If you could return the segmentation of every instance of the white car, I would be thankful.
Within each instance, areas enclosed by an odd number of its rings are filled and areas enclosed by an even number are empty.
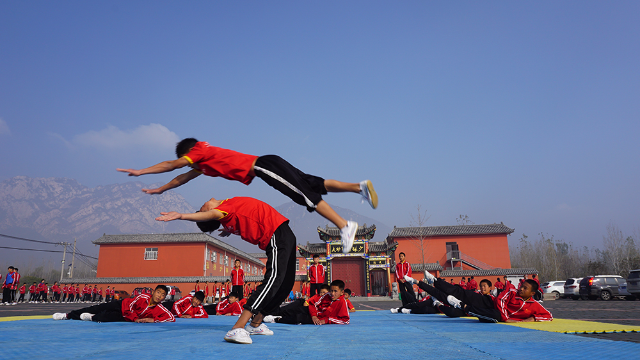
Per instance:
[[[564,294],[564,287],[565,281],[550,281],[552,282],[548,282],[541,284],[541,289],[543,293],[553,294],[556,300],[563,296]]]
[[[564,286],[564,297],[566,298],[570,297],[575,300],[577,300],[580,298],[579,289],[579,285],[582,278],[570,278],[565,281]]]

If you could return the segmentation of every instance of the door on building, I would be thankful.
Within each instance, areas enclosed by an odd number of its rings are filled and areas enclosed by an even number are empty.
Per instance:
[[[387,296],[389,292],[388,288],[387,271],[383,269],[377,269],[370,272],[371,285],[372,289],[372,295],[383,296]]]
[[[345,288],[349,288],[352,292],[359,296],[365,295],[364,281],[364,259],[359,257],[355,258],[334,258],[331,262],[331,274],[332,280],[341,280],[345,282]]]

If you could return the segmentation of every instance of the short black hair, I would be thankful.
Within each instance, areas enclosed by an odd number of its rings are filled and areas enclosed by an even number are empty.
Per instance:
[[[470,276],[470,279],[474,279],[474,276]]]
[[[484,279],[480,281],[480,284],[485,283],[490,287],[492,286],[492,282],[491,281],[487,279]]]
[[[154,291],[160,289],[164,291],[166,295],[168,293],[168,289],[167,286],[160,284],[162,285],[157,285]]]
[[[217,220],[209,220],[211,221],[201,222],[196,222],[196,223],[198,227],[201,231],[206,233],[210,233],[216,230],[220,227],[220,222]]]
[[[11,270],[15,269],[13,266],[10,266],[7,268]]]
[[[319,255],[315,254],[313,255],[313,259],[318,258],[319,258]]]
[[[406,254],[404,252],[400,252],[399,255],[405,255],[406,258]]]
[[[198,141],[197,139],[193,138],[186,138],[182,140],[176,145],[176,154],[177,158],[180,158],[187,154],[191,148],[193,148]]]
[[[197,291],[194,295],[193,297],[201,301],[201,302],[204,301],[205,295],[203,291]]]
[[[347,289],[344,290],[344,292],[350,296],[352,292],[351,291],[351,290],[347,288]]]
[[[532,288],[533,292],[534,292],[538,291],[539,287],[538,283],[535,281],[531,279],[526,279],[525,282],[530,284]]]
[[[200,281],[201,280],[196,280],[196,283],[199,283]]]
[[[237,262],[241,262],[241,260],[237,259],[235,259],[234,263]]]
[[[18,270],[19,269],[14,267],[14,271],[16,271],[17,273]]]
[[[234,292],[232,292],[228,295],[228,299],[230,297],[234,297],[239,298],[239,297],[238,293]]]
[[[320,290],[324,290],[322,289],[329,291],[330,291],[330,286],[326,284],[322,284],[320,288]]]
[[[344,290],[345,289],[345,285],[344,281],[340,280],[333,280],[330,285],[339,287],[340,290]]]

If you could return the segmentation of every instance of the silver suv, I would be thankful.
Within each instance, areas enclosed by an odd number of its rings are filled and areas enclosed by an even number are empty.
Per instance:
[[[627,290],[630,294],[636,298],[640,298],[640,269],[638,269],[630,271],[629,275],[627,279]]]
[[[611,299],[614,297],[626,297],[627,299],[631,299],[631,295],[626,290],[626,280],[620,276],[616,275],[599,275],[597,276],[587,276],[580,281],[579,292],[582,299],[591,299],[591,300],[599,298],[606,301]]]
[[[580,297],[579,288],[579,284],[582,279],[583,278],[570,278],[565,281],[563,288],[564,286],[564,297],[570,297],[575,300],[578,300]]]

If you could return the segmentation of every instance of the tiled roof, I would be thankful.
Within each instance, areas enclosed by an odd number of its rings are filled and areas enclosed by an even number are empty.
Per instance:
[[[519,275],[538,274],[537,270],[533,268],[521,268],[503,269],[497,268],[499,269],[483,270],[445,270],[440,272],[440,277],[444,277],[479,276],[494,276],[515,275]]]
[[[404,237],[429,236],[465,235],[494,234],[510,234],[515,231],[501,223],[499,224],[471,225],[441,226],[417,227],[394,227],[393,231],[388,236],[389,238]]]
[[[392,248],[397,245],[397,242],[388,243],[386,242],[369,242],[369,252],[383,252],[388,250]]]
[[[98,239],[92,242],[97,245],[144,243],[208,243],[245,258],[258,264],[264,266],[263,262],[256,258],[208,234],[200,232],[201,233],[175,233],[153,234],[146,234],[104,235]]]
[[[443,267],[438,263],[434,263],[420,264],[412,263],[411,266],[412,271],[426,271],[424,270],[431,271],[439,271],[443,270]],[[395,266],[391,268],[391,272],[395,272]]]
[[[61,281],[62,284],[80,283],[81,284],[133,284],[155,284],[178,283],[195,283],[196,280],[200,280],[200,282],[208,282],[212,283],[216,281],[221,282],[226,282],[226,280],[230,280],[230,276],[206,276],[196,277],[192,276],[190,277],[117,277],[95,278],[74,278],[70,279],[66,278]],[[264,279],[263,275],[252,276],[246,276],[244,281],[251,282],[260,282]],[[295,280],[298,281],[303,281],[307,280],[307,275],[296,275]]]
[[[326,244],[324,243],[311,243],[313,244],[302,245],[298,245],[298,248],[304,252],[311,254],[326,254]]]
[[[317,229],[321,236],[324,234],[330,237],[335,237],[340,238],[340,230],[336,227],[331,227],[327,226],[324,228],[318,227]],[[364,224],[359,226],[356,234],[356,239],[357,239],[371,233],[375,233],[376,227],[375,225],[368,226]]]

